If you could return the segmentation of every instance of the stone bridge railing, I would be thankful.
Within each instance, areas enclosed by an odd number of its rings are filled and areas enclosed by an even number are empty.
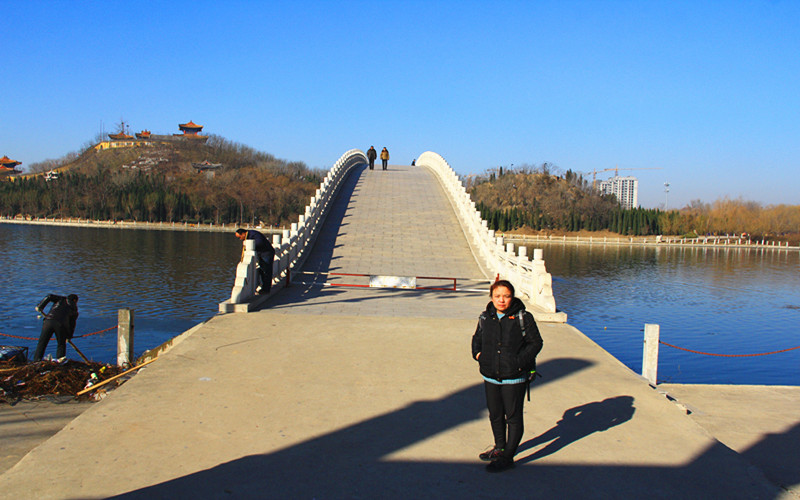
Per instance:
[[[314,242],[347,173],[356,166],[367,163],[366,155],[360,150],[354,149],[343,154],[330,170],[311,199],[303,215],[300,215],[297,223],[292,223],[289,230],[285,230],[279,235],[273,235],[273,246],[275,250],[275,258],[273,264],[273,283],[270,295],[285,286],[287,275],[294,269],[301,267],[313,247]],[[251,240],[245,240],[243,260],[237,266],[235,283],[229,300],[219,304],[219,312],[246,312],[266,301],[269,295],[256,295],[255,291],[258,284],[257,257]]]
[[[546,271],[542,249],[533,250],[533,261],[529,260],[526,247],[522,246],[518,247],[518,254],[514,253],[514,243],[504,244],[503,237],[496,237],[494,230],[489,230],[487,221],[483,220],[479,212],[454,171],[441,155],[433,152],[424,152],[416,161],[416,165],[427,167],[435,174],[448,196],[472,250],[484,270],[492,275],[507,279],[514,285],[519,294],[524,295],[538,309],[537,320],[566,322],[566,313],[557,312],[552,289],[552,275]]]

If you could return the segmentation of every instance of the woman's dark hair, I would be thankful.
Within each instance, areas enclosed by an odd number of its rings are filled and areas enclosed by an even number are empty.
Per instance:
[[[495,282],[490,286],[489,294],[490,298],[492,295],[494,290],[498,287],[504,287],[508,289],[511,293],[511,297],[514,298],[515,294],[515,290],[513,286],[509,281],[505,280],[499,280]]]

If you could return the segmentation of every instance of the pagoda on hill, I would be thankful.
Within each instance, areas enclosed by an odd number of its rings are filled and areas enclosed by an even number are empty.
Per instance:
[[[128,125],[122,119],[118,126],[118,132],[113,134],[110,133],[108,134],[109,138],[115,141],[132,140],[134,137],[125,132],[129,130]]]
[[[200,133],[204,126],[196,124],[190,120],[189,123],[179,124],[179,128],[183,133],[174,135],[189,139],[198,139],[205,140],[209,137],[200,135]]]
[[[120,133],[112,134],[108,134],[109,138],[113,140],[128,140],[133,139],[133,136],[131,136],[123,132],[118,132]]]
[[[11,175],[19,173],[15,167],[21,164],[21,162],[9,159],[7,156],[3,156],[0,160],[0,175]]]

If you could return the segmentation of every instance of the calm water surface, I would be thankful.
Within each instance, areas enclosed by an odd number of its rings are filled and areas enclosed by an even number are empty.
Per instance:
[[[41,326],[33,307],[48,293],[79,295],[79,316],[76,336],[101,330],[116,325],[118,308],[134,309],[135,340],[134,347],[137,355],[164,342],[216,314],[219,302],[229,298],[237,263],[241,254],[241,243],[230,233],[102,229],[31,225],[0,224],[0,287],[3,297],[0,307],[0,333],[38,338]],[[93,360],[116,363],[116,329],[108,333],[74,340],[79,349]],[[31,356],[37,342],[0,337],[0,344],[29,346]],[[48,344],[47,353],[55,354],[55,339]],[[68,344],[68,356],[78,358]]]
[[[568,321],[636,372],[640,372],[644,323],[660,324],[662,341],[699,351],[728,354],[751,354],[800,346],[800,257],[797,251],[655,248],[607,246],[572,246],[542,243],[547,269],[554,275],[554,291],[559,309],[568,312]],[[38,338],[41,323],[33,309],[47,293],[80,295],[80,315],[76,336],[116,326],[117,310],[126,307],[135,310],[135,353],[157,346],[217,313],[218,303],[229,297],[242,244],[229,233],[102,229],[28,225],[0,224],[0,290],[5,298],[0,304],[0,333]],[[712,383],[800,385],[800,350],[768,356],[727,358],[703,356],[660,346],[659,380],[682,383]],[[98,361],[115,362],[116,330],[74,341],[86,355]],[[27,345],[32,353],[36,342],[0,337],[0,344]],[[55,340],[51,340],[47,352],[55,354]],[[68,356],[76,356],[68,345]]]
[[[641,372],[644,323],[660,324],[661,341],[702,352],[726,354],[747,354],[767,352],[800,346],[800,265],[798,251],[769,251],[749,249],[713,249],[651,248],[627,246],[573,246],[545,244],[543,248],[547,268],[554,276],[553,288],[558,307],[569,314],[568,321],[637,373]],[[658,381],[682,383],[716,383],[800,385],[800,349],[780,354],[755,357],[714,357],[686,352],[660,345]]]

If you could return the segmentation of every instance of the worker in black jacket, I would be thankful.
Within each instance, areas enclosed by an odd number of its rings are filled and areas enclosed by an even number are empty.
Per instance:
[[[235,231],[235,236],[243,242],[248,239],[254,241],[254,249],[257,255],[257,268],[259,272],[261,283],[256,289],[256,294],[268,294],[271,287],[273,275],[273,266],[275,254],[274,248],[270,243],[266,236],[258,231],[240,228]],[[244,258],[244,245],[242,251],[242,255],[240,261]]]
[[[495,443],[491,449],[479,455],[479,459],[492,462],[486,466],[488,472],[501,472],[514,466],[514,456],[521,441],[524,429],[523,420],[523,407],[525,390],[534,374],[536,357],[542,348],[543,342],[533,316],[525,310],[523,302],[514,296],[514,286],[506,280],[499,280],[490,287],[491,301],[480,316],[476,331],[472,338],[472,355],[479,363],[483,378],[490,421]]]
[[[66,342],[73,337],[78,315],[78,295],[72,294],[65,297],[49,293],[35,308],[37,312],[44,314],[44,320],[40,336],[33,359],[34,363],[41,360],[51,337],[55,334],[57,341],[56,358],[63,358],[66,354]],[[47,314],[42,313],[48,303],[52,303],[51,310]]]

